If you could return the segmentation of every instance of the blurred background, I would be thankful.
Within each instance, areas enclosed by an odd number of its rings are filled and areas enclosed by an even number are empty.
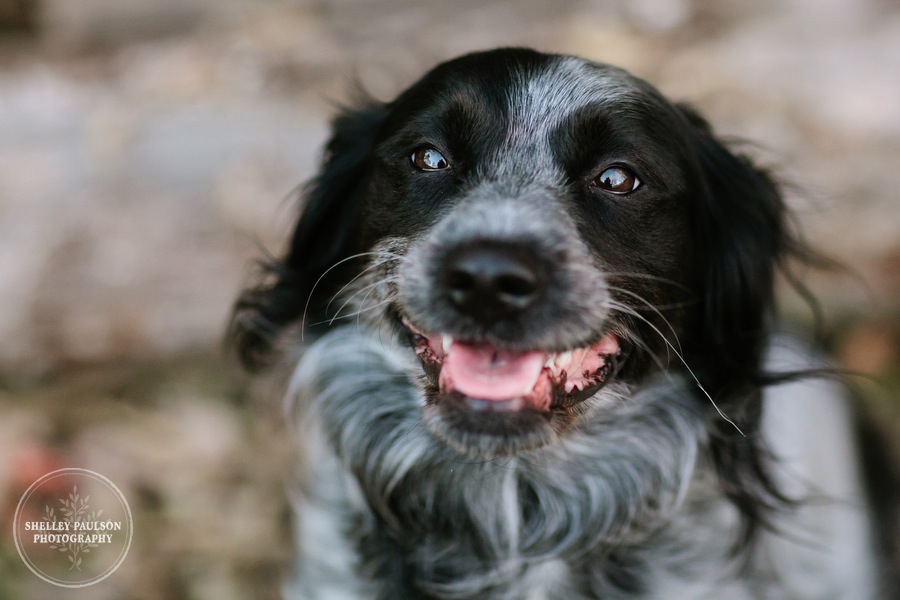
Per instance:
[[[335,104],[347,99],[355,79],[377,97],[388,99],[436,62],[462,52],[502,45],[524,45],[617,63],[648,79],[671,97],[697,105],[721,133],[754,140],[753,154],[785,179],[789,197],[811,242],[849,267],[851,274],[805,274],[826,313],[823,343],[841,365],[876,377],[853,379],[862,408],[881,429],[895,458],[900,457],[900,371],[900,4],[895,0],[760,0],[750,3],[691,0],[453,0],[0,0],[0,516],[0,598],[183,599],[277,598],[290,553],[290,513],[284,489],[290,485],[290,442],[282,422],[277,382],[250,383],[221,347],[231,304],[264,248],[278,252],[296,213],[296,186],[313,174]],[[83,590],[55,589],[31,574],[17,556],[8,527],[20,495],[38,477],[57,468],[75,466],[100,472],[121,487],[135,515],[135,535],[128,559],[111,578]],[[784,294],[785,311],[792,327],[809,327],[811,315],[793,294]]]

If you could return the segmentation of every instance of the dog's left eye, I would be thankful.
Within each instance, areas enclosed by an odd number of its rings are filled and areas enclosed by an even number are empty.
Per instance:
[[[594,181],[594,185],[606,191],[616,194],[626,194],[635,191],[642,183],[634,173],[626,167],[620,166],[612,166],[603,171]]]
[[[415,151],[411,157],[411,161],[416,168],[423,171],[433,171],[446,169],[450,166],[449,161],[437,150],[430,146],[423,146]]]

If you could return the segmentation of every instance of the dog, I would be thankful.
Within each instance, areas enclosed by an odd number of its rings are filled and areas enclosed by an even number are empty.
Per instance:
[[[793,260],[809,260],[774,178],[719,140],[705,120],[690,107],[670,102],[648,83],[614,66],[524,49],[497,49],[468,55],[440,64],[390,102],[364,101],[335,118],[320,174],[311,182],[289,247],[236,302],[232,331],[241,357],[252,370],[271,365],[276,356],[300,355],[289,384],[305,454],[297,510],[299,557],[291,597],[310,599],[827,599],[882,598],[873,529],[850,412],[837,382],[800,376],[828,369],[803,344],[775,332],[774,280]]]

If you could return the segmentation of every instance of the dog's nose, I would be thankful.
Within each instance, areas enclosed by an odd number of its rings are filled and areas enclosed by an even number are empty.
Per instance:
[[[486,243],[464,245],[449,254],[443,269],[443,286],[451,302],[458,310],[479,322],[487,324],[522,311],[533,304],[542,294],[545,278],[540,269],[540,263],[528,248],[511,245],[498,245]]]

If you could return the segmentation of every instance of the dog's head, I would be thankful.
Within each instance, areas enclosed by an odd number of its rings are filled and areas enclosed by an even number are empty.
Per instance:
[[[311,185],[290,248],[261,284],[249,290],[238,303],[235,323],[241,355],[250,366],[261,364],[281,329],[299,323],[310,337],[327,328],[360,321],[400,333],[420,360],[425,422],[430,430],[456,450],[481,457],[515,454],[552,443],[616,395],[600,390],[614,381],[623,389],[661,370],[682,370],[697,380],[698,401],[719,407],[751,431],[759,411],[736,406],[758,377],[776,266],[791,244],[785,232],[783,203],[771,180],[715,140],[705,122],[689,109],[669,102],[647,83],[617,68],[570,57],[507,49],[468,55],[438,66],[392,102],[345,111],[335,120],[322,171]],[[726,467],[731,449],[716,458]]]

